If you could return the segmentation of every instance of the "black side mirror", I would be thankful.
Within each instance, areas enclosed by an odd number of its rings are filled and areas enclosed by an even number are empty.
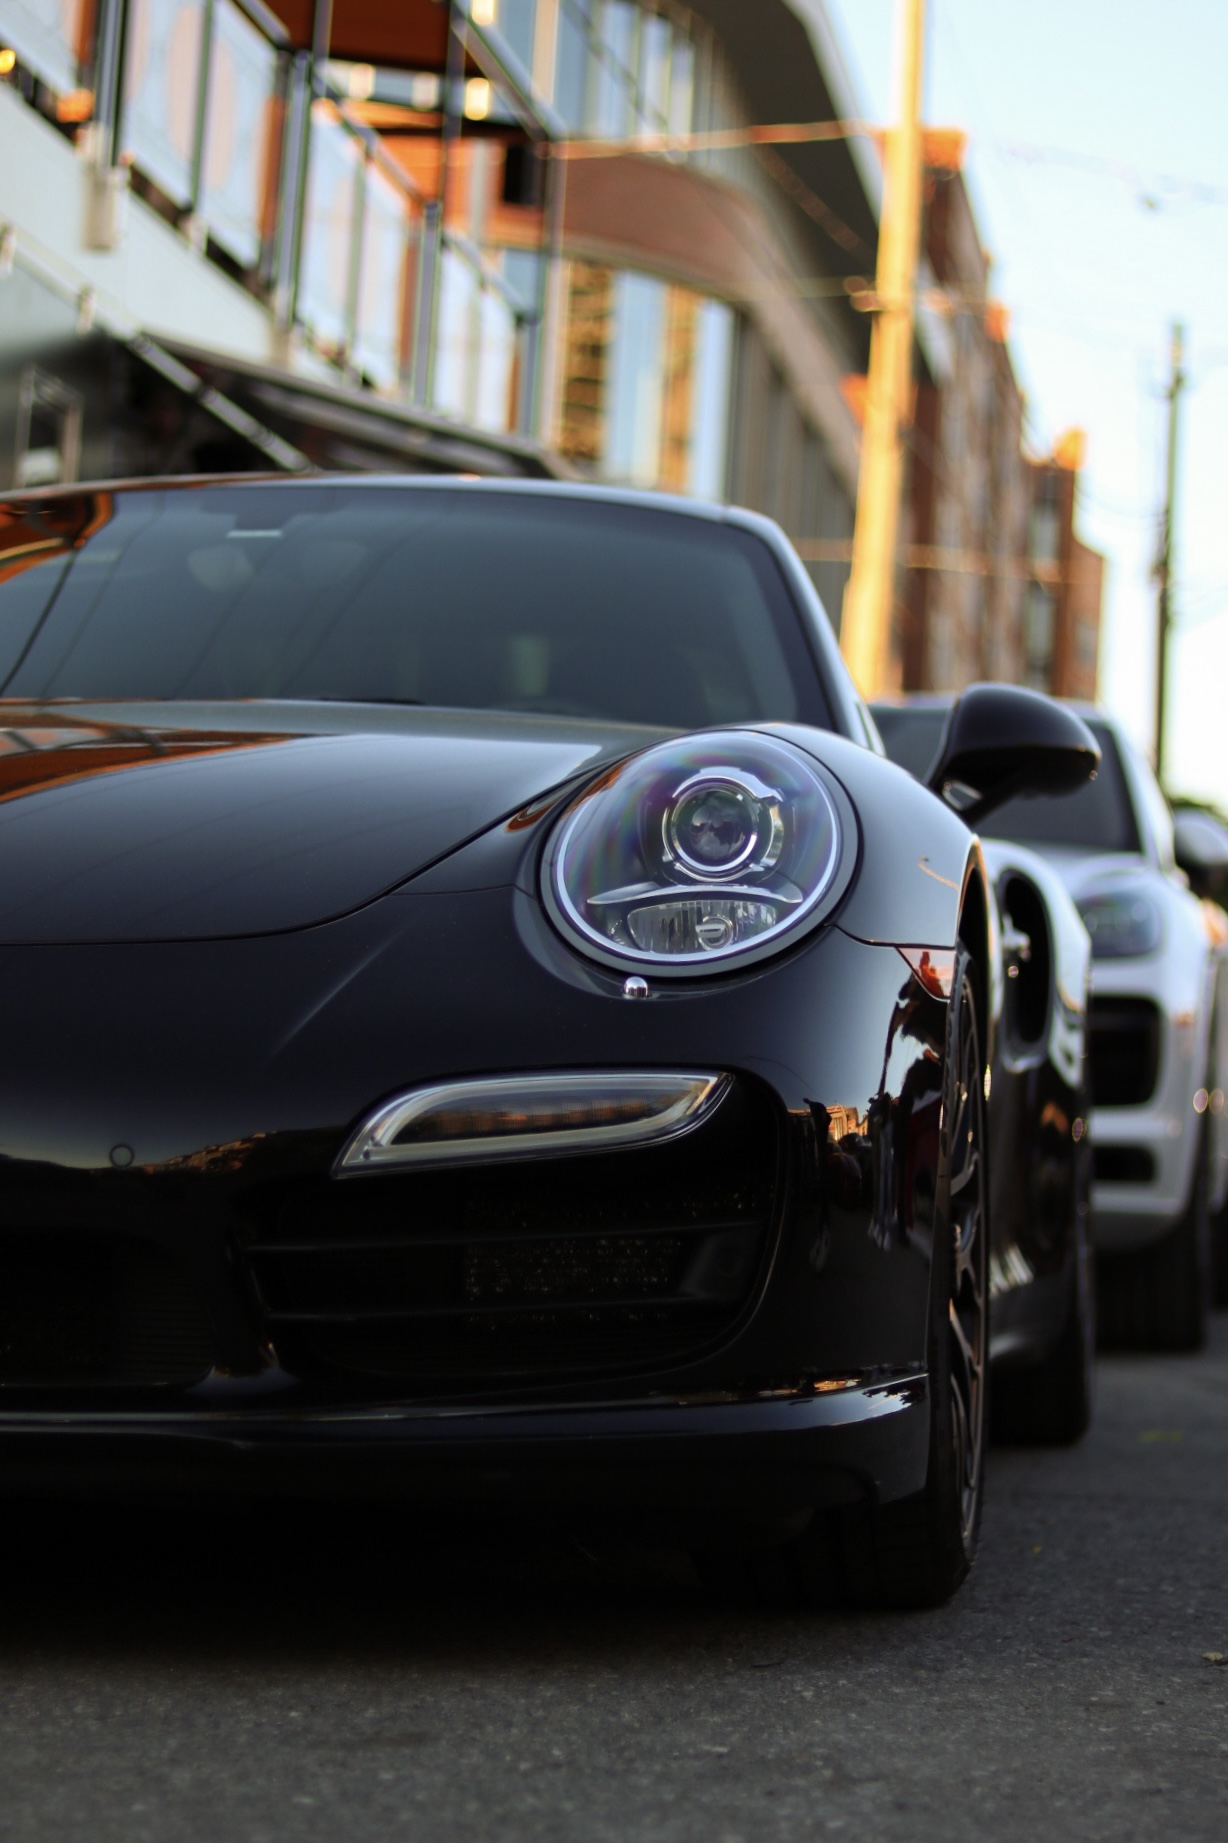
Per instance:
[[[936,759],[927,776],[927,785],[957,809],[968,824],[974,827],[989,812],[1017,795],[1053,795],[1071,791],[1095,775],[1102,754],[1088,726],[1072,711],[1040,693],[1015,686],[987,683],[970,686],[953,705]]]
[[[1184,809],[1174,813],[1174,843],[1176,862],[1188,877],[1191,888],[1196,895],[1223,904],[1228,897],[1228,828],[1210,814],[1192,809]]]

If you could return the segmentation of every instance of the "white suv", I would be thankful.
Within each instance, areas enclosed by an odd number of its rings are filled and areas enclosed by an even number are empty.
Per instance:
[[[1172,816],[1151,770],[1113,719],[1095,710],[1082,710],[1104,753],[1098,777],[1069,795],[1014,800],[993,813],[983,831],[1027,845],[1050,861],[1066,883],[1089,930],[1093,954],[1090,1041],[1093,1242],[1096,1248],[1101,1342],[1135,1347],[1196,1348],[1204,1341],[1211,1291],[1211,1222],[1222,1235],[1228,1210],[1228,963],[1223,910],[1194,896],[1175,860]],[[951,699],[923,697],[875,710],[889,754],[911,768],[932,743],[935,758]],[[923,717],[933,736],[922,736]]]

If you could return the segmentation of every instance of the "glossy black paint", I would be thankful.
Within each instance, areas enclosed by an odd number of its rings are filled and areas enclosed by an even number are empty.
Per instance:
[[[1089,728],[1075,712],[1038,693],[1022,687],[990,683],[970,686],[953,704],[936,760],[927,777],[927,784],[938,794],[950,782],[973,788],[979,798],[963,811],[968,823],[974,825],[995,808],[1019,793],[1056,794],[1078,787],[1096,772],[1101,752]]]
[[[397,1489],[779,1504],[787,1507],[911,1493],[924,1481],[928,1434],[925,1351],[946,1002],[899,950],[949,951],[963,932],[981,967],[987,1039],[1011,1047],[993,903],[977,843],[959,817],[878,754],[828,633],[815,653],[845,734],[774,725],[838,780],[857,814],[856,873],[835,915],[779,958],[684,983],[650,975],[648,999],[627,1000],[621,976],[578,955],[553,928],[539,895],[542,849],[567,800],[601,768],[662,734],[566,719],[330,705],[7,706],[9,750],[0,755],[0,1030],[11,1049],[0,1068],[0,1244],[52,1250],[125,1235],[173,1258],[207,1319],[209,1372],[190,1387],[0,1382],[1,1474],[16,1484],[98,1463],[97,1435],[110,1440],[103,1468],[192,1472],[209,1452],[246,1483],[381,1480]],[[592,1362],[550,1378],[523,1373],[423,1390],[325,1362],[273,1322],[247,1253],[253,1223],[271,1194],[327,1195],[338,1149],[375,1104],[405,1089],[454,1076],[588,1067],[727,1069],[763,1101],[777,1143],[770,1235],[745,1310],[719,1343],[667,1362]],[[1059,1228],[1003,1295],[1012,1351],[1042,1348],[1055,1327],[1042,1282],[1071,1258]],[[994,1197],[1025,1188],[1031,1146],[995,1059]],[[1017,1051],[1016,1092],[1074,1103],[1055,1078],[1046,1047]],[[801,571],[771,527],[746,515],[790,576]],[[600,1162],[574,1161],[577,1199],[601,1182]],[[797,587],[799,620],[821,623]]]

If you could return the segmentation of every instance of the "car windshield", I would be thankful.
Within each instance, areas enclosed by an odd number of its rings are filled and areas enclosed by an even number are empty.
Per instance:
[[[63,514],[41,550],[27,544],[20,565],[0,566],[0,696],[33,699],[318,699],[393,702],[546,713],[682,728],[771,719],[831,724],[822,684],[795,604],[769,547],[752,533],[705,518],[575,496],[432,487],[223,485],[78,495],[77,528]],[[30,525],[38,512],[14,500],[7,511]]]
[[[979,828],[983,835],[1028,844],[1063,846],[1092,850],[1136,852],[1141,849],[1139,833],[1116,742],[1109,727],[1093,719],[1089,724],[1102,751],[1102,762],[1096,778],[1063,795],[1015,798],[989,814]],[[935,758],[949,712],[945,707],[876,706],[874,714],[889,757],[921,779]]]

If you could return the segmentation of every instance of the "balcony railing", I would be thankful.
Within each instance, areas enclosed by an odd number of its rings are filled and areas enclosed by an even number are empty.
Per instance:
[[[133,185],[198,246],[351,379],[494,431],[532,431],[533,406],[523,381],[532,373],[537,311],[520,300],[478,250],[439,222],[439,214],[310,53],[295,49],[278,19],[260,0],[0,0],[0,42],[14,50],[45,112],[88,139],[95,158],[128,169]],[[424,261],[427,236],[438,242]]]

